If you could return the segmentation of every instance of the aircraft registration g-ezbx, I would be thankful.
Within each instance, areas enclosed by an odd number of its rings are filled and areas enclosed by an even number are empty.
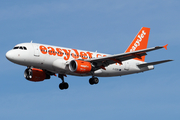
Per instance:
[[[150,48],[147,48],[148,41],[150,30],[150,28],[143,27],[139,32],[135,38],[125,52],[120,54],[112,55],[94,52],[87,51],[68,48],[49,45],[40,44],[34,43],[24,43],[16,45],[14,48],[6,53],[6,58],[12,62],[20,65],[27,66],[27,68],[24,73],[24,76],[27,80],[35,82],[43,81],[46,79],[50,79],[51,76],[58,74],[58,76],[63,81],[59,85],[60,90],[66,89],[69,87],[68,83],[64,81],[64,76],[70,75],[79,76],[93,76],[89,80],[90,85],[98,84],[99,80],[97,77],[106,77],[119,76],[142,72],[154,69],[154,65],[171,61],[173,60],[165,60],[153,62],[148,62],[150,63],[145,62],[145,57],[148,52],[156,50],[163,48],[167,49],[167,45],[163,46],[158,46]]]

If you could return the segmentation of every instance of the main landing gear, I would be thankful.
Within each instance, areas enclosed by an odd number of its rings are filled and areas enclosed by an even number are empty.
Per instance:
[[[64,76],[65,76],[67,75],[59,74],[58,77],[61,78],[62,82],[62,83],[59,84],[59,87],[62,91],[64,89],[68,89],[69,86],[67,82],[64,82]]]
[[[99,83],[99,79],[98,78],[93,76],[93,77],[89,79],[89,83],[92,85],[97,84]]]
[[[61,90],[68,89],[69,85],[67,82],[64,82],[64,76],[67,76],[63,74],[59,74],[58,77],[61,78],[62,81],[63,82],[59,84],[59,87]],[[93,77],[89,79],[89,83],[92,85],[97,84],[99,83],[99,79],[98,78],[93,76]]]

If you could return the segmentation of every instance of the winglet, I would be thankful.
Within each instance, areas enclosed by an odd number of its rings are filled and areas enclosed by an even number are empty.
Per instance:
[[[168,44],[164,45],[166,46],[162,46],[167,50],[167,48]]]

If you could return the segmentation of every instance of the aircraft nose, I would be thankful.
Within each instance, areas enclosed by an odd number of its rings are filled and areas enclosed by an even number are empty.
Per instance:
[[[6,58],[11,61],[13,60],[13,52],[11,50],[6,53]]]

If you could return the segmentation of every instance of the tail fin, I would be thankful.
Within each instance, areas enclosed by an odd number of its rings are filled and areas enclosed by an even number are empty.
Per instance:
[[[128,48],[125,52],[125,53],[139,50],[144,49],[148,48],[147,47],[148,41],[150,30],[150,28],[142,27],[138,34],[137,35],[132,42]],[[141,59],[135,58],[136,59],[141,61],[145,61],[145,56],[142,56]]]

